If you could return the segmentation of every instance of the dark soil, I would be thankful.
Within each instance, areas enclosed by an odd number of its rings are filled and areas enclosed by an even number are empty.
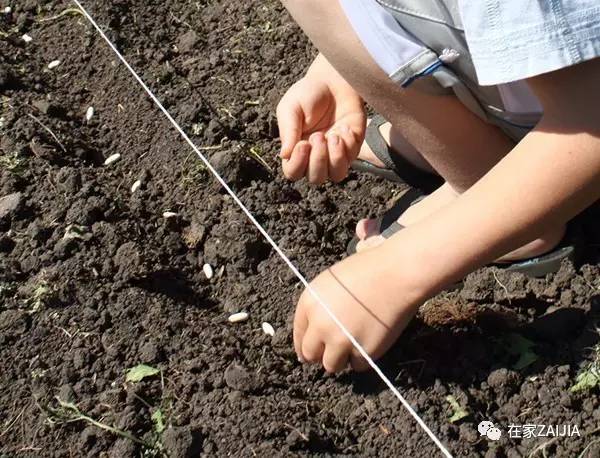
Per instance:
[[[0,15],[0,384],[0,455],[5,456],[267,456],[328,455],[437,457],[435,446],[373,374],[327,376],[319,369],[298,364],[291,349],[290,320],[300,289],[298,282],[211,177],[85,20],[65,9],[74,6],[66,1],[11,1],[14,12]],[[524,456],[600,456],[600,400],[598,388],[572,394],[575,377],[594,360],[600,304],[598,212],[588,211],[585,229],[590,240],[580,266],[564,265],[560,273],[537,281],[488,269],[470,275],[462,289],[432,299],[382,364],[412,405],[455,456],[517,457]],[[276,1],[178,0],[85,2],[129,60],[225,176],[248,207],[309,277],[341,258],[357,218],[382,210],[399,189],[375,179],[353,175],[340,186],[312,187],[284,182],[278,170],[274,106],[285,89],[301,75],[315,53]],[[509,424],[578,425],[581,437],[510,439],[506,432]],[[126,371],[141,362],[160,369],[160,374],[135,383],[125,381]],[[477,426],[481,420],[491,420],[504,431],[498,443],[479,436]],[[119,435],[77,418],[70,402],[84,415],[132,436]],[[450,394],[470,415],[451,424]],[[248,322],[230,324],[228,314],[242,309],[251,313]],[[213,264],[216,274],[209,282],[201,271],[203,263]],[[276,328],[274,339],[260,331],[264,320]],[[122,159],[106,167],[103,160],[118,152]],[[90,122],[84,118],[89,105],[96,111]],[[132,195],[130,188],[140,178],[142,187]],[[61,65],[49,71],[47,64],[57,58]],[[178,213],[175,218],[163,219],[165,210]],[[25,32],[34,39],[28,45],[20,38]],[[161,413],[166,429],[156,427]]]

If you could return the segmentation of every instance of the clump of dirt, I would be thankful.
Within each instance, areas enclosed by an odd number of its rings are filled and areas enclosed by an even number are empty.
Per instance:
[[[437,449],[372,373],[326,376],[318,368],[299,365],[291,349],[290,320],[300,285],[181,140],[70,2],[43,1],[16,2],[11,13],[0,13],[0,106],[0,452],[7,455],[206,456],[433,456]],[[564,265],[558,274],[535,280],[489,268],[467,277],[462,288],[438,296],[427,305],[381,364],[419,414],[456,456],[524,456],[541,446],[548,456],[570,456],[597,453],[598,389],[572,393],[575,377],[594,361],[600,303],[598,212],[590,209],[584,223],[590,243],[580,266]],[[112,39],[227,179],[247,206],[309,277],[341,258],[356,220],[365,216],[367,207],[378,213],[398,189],[373,178],[353,174],[340,186],[311,187],[282,180],[278,167],[274,106],[285,89],[301,76],[315,53],[277,2],[182,1],[150,2],[128,0],[87,5]],[[582,436],[551,441],[508,437],[509,424],[577,424]],[[476,427],[481,420],[491,420],[504,431],[497,443],[480,437]],[[126,370],[143,363],[161,371],[136,383],[125,381]],[[469,415],[454,423],[450,395]],[[229,313],[248,311],[248,322],[227,323]],[[275,337],[265,336],[260,327],[264,320],[275,326]],[[209,280],[201,269],[208,262],[216,273]],[[104,160],[117,152],[122,158],[106,166]],[[83,416],[75,417],[65,403],[73,404]]]

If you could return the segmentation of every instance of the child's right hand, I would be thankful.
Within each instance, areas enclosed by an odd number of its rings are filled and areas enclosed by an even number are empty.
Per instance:
[[[336,182],[342,181],[347,175],[351,163],[357,157],[364,138],[366,126],[366,116],[363,100],[326,60],[323,56],[319,55],[303,79],[294,84],[282,98],[277,108],[277,115],[282,145],[281,153],[283,172],[288,179],[295,181],[305,177],[313,184],[321,184],[329,180]]]

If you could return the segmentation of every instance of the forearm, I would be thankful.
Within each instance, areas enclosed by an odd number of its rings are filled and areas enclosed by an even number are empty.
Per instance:
[[[419,277],[415,281],[424,296],[429,296],[477,268],[538,237],[549,226],[566,222],[600,198],[600,136],[593,132],[549,133],[545,120],[521,142],[492,170],[454,203],[423,221],[400,232],[386,244],[385,250],[400,253],[413,261],[413,274]],[[423,279],[425,271],[428,278]]]

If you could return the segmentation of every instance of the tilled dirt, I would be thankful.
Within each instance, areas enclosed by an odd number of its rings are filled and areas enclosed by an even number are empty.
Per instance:
[[[12,13],[0,13],[0,232],[0,453],[4,456],[295,456],[300,455],[437,457],[435,446],[373,374],[327,376],[319,369],[298,364],[291,348],[290,319],[301,286],[204,168],[85,20],[68,3],[25,0],[11,3]],[[487,268],[468,277],[460,289],[432,298],[382,363],[386,372],[455,456],[598,456],[600,452],[599,388],[571,393],[577,375],[599,357],[597,328],[600,315],[599,211],[591,209],[583,220],[588,243],[579,266],[565,264],[558,274],[536,280]],[[284,182],[278,169],[274,106],[284,90],[302,74],[315,53],[277,1],[115,1],[86,3],[101,25],[259,220],[309,277],[341,258],[357,219],[383,210],[400,189],[369,177],[352,175],[341,186],[312,187]],[[579,437],[509,438],[510,424],[577,425]],[[160,373],[136,383],[124,380],[127,369],[142,363],[160,369]],[[479,435],[476,425],[485,419],[493,422],[504,432],[497,443]],[[248,311],[249,321],[233,324],[226,317],[237,311]],[[468,415],[454,422],[452,401]],[[271,338],[260,329],[265,320],[277,331]],[[201,267],[209,262],[215,277],[207,279]],[[105,159],[117,152],[121,159],[105,166]],[[132,194],[131,187],[138,179],[142,186]]]

